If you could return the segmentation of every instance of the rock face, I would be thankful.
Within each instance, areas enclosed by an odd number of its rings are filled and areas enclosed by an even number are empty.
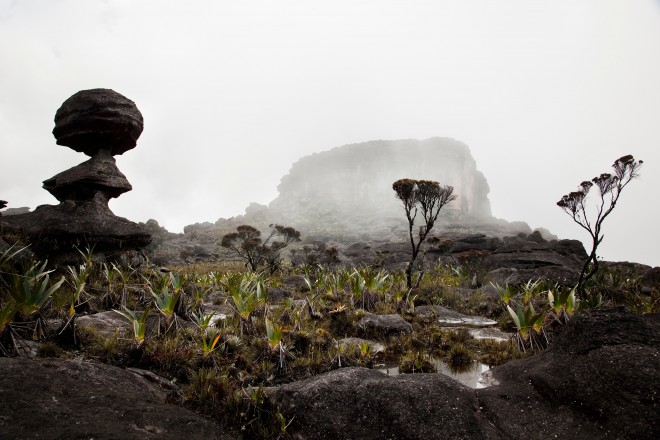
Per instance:
[[[348,145],[302,158],[292,166],[290,173],[283,177],[278,188],[280,196],[270,203],[269,208],[282,211],[310,208],[344,214],[359,212],[370,212],[375,216],[401,215],[400,203],[393,197],[392,182],[402,178],[436,180],[445,185],[452,185],[460,196],[453,207],[473,217],[483,218],[491,216],[490,202],[487,197],[490,190],[483,174],[476,169],[476,165],[467,145],[453,139],[437,137],[419,141],[414,139],[387,141],[377,141]]]
[[[117,167],[113,156],[134,148],[143,128],[142,116],[133,102],[112,90],[102,89],[82,90],[66,100],[56,114],[54,133],[57,143],[88,155],[91,159],[44,181],[43,187],[57,198],[60,205],[40,205],[34,212],[3,217],[1,228],[2,234],[7,241],[24,241],[32,244],[31,249],[40,257],[61,263],[78,259],[76,248],[94,247],[94,252],[113,259],[113,254],[142,248],[151,242],[151,236],[145,228],[128,220],[114,215],[108,207],[108,201],[132,189],[131,185]]]
[[[660,389],[660,315],[633,315],[620,308],[604,308],[577,315],[563,328],[552,347],[544,353],[527,359],[510,362],[493,370],[494,375],[501,385],[476,391],[487,418],[495,423],[506,438],[602,438],[653,439],[660,438],[660,421],[658,417]]]
[[[0,438],[15,439],[47,438],[52,439],[164,439],[231,439],[216,423],[186,409],[165,403],[167,396],[166,392],[142,377],[128,371],[108,365],[70,360],[48,359],[0,358],[0,387],[3,396],[0,400]]]
[[[275,221],[295,225],[303,234],[322,240],[330,238],[344,241],[359,239],[362,234],[381,239],[395,228],[404,226],[403,210],[392,189],[392,182],[402,178],[436,180],[442,184],[454,186],[458,199],[447,206],[442,216],[445,221],[457,220],[484,221],[492,218],[490,203],[487,196],[490,190],[483,174],[479,171],[467,145],[453,139],[436,137],[424,140],[409,139],[405,140],[377,141],[342,146],[328,151],[304,157],[294,164],[278,186],[279,196],[269,204],[267,210],[252,206],[246,217],[266,214]]]

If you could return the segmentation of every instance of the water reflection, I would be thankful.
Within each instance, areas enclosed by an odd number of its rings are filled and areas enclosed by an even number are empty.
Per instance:
[[[460,371],[453,369],[440,359],[431,358],[431,361],[438,372],[447,376],[471,388],[484,388],[496,384],[489,373],[490,367],[484,363],[475,362]],[[393,376],[399,375],[399,371],[398,364],[384,364],[377,370],[385,374]]]

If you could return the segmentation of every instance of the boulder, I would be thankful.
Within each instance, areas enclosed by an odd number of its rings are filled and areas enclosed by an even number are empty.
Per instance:
[[[167,392],[141,376],[117,367],[91,362],[76,360],[10,358],[0,358],[0,387],[2,394],[0,401],[0,438],[23,439],[43,438],[54,439],[182,439],[232,439],[223,430],[219,424],[184,408],[166,403]]]
[[[116,334],[121,337],[128,338],[132,337],[133,328],[131,323],[125,317],[114,311],[107,311],[94,314],[81,316],[76,319],[76,325],[77,329],[89,329],[106,338],[111,338]]]
[[[79,91],[66,100],[56,112],[53,133],[58,145],[68,146],[74,150],[93,157],[100,149],[108,149],[112,155],[120,155],[136,146],[136,142],[143,130],[143,117],[133,101],[110,89],[93,89]]]
[[[504,437],[515,439],[578,438],[605,438],[650,439],[660,438],[660,420],[657,416],[659,410],[660,378],[660,315],[634,315],[621,308],[600,308],[576,315],[561,330],[550,349],[533,357],[510,362],[494,369],[492,374],[501,384],[477,391],[477,396],[487,418],[497,425]]]
[[[339,346],[344,347],[356,347],[359,349],[364,343],[368,344],[371,349],[371,354],[379,354],[384,353],[386,349],[385,345],[381,343],[376,341],[359,338],[353,337],[343,338],[338,341]]]
[[[365,313],[363,317],[356,323],[357,327],[366,333],[373,334],[371,333],[386,335],[404,333],[412,333],[413,329],[412,325],[405,320],[398,314],[394,314],[378,315],[370,313]]]
[[[500,439],[496,431],[480,414],[479,404],[470,389],[441,374],[422,374],[387,376],[377,371],[363,368],[343,368],[302,381],[288,384],[271,391],[271,399],[278,404],[286,420],[291,420],[286,432],[294,439],[334,440],[339,439],[390,439],[394,440],[413,439]]]
[[[440,325],[448,327],[471,327],[476,328],[487,327],[491,327],[497,324],[497,322],[487,318],[479,316],[472,316],[466,315],[439,305],[425,305],[415,307],[415,313],[416,317],[424,319],[434,318]]]

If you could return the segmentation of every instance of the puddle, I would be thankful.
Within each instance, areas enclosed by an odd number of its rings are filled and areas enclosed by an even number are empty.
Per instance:
[[[491,373],[488,365],[481,363],[475,363],[466,370],[458,372],[453,371],[446,363],[439,359],[431,358],[431,361],[439,374],[443,374],[471,388],[478,389],[483,388],[497,384]],[[394,376],[399,375],[399,371],[398,364],[385,364],[377,370],[387,375]]]

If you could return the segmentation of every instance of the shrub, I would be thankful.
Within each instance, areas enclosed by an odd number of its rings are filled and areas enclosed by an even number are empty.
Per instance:
[[[279,251],[286,247],[293,242],[300,241],[300,232],[291,227],[276,225],[270,225],[271,231],[269,235],[263,240],[261,231],[249,225],[242,225],[237,227],[237,231],[223,235],[221,242],[221,246],[232,250],[242,258],[246,262],[246,266],[252,271],[256,271],[260,266],[265,265],[272,273],[279,267],[280,262]],[[277,237],[281,241],[276,241]]]
[[[564,195],[557,205],[565,211],[577,224],[588,232],[592,240],[592,249],[581,271],[577,287],[578,292],[582,297],[586,296],[585,283],[591,279],[598,270],[597,249],[603,239],[601,231],[604,220],[608,217],[615,207],[623,190],[632,179],[636,178],[643,161],[636,161],[632,155],[626,155],[616,160],[612,166],[615,174],[604,173],[594,178],[590,181],[583,181],[575,192]],[[595,212],[590,214],[592,210],[588,209],[585,202],[590,191],[594,186],[597,192]]]
[[[409,235],[412,251],[411,259],[406,268],[406,278],[408,289],[412,288],[412,272],[422,244],[433,227],[441,209],[448,203],[456,199],[453,186],[441,186],[437,181],[405,179],[400,179],[393,183],[393,189],[396,193],[396,197],[402,201],[409,227]],[[419,228],[416,240],[413,231],[415,222],[418,212],[420,212],[424,223]]]

